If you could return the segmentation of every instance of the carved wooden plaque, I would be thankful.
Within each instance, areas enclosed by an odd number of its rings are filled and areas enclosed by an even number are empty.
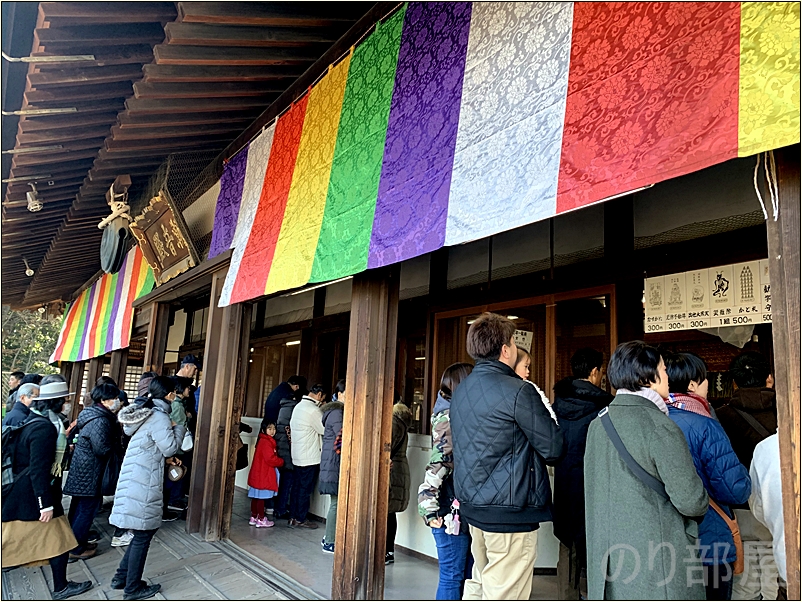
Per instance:
[[[199,260],[181,215],[175,208],[167,192],[162,190],[130,225],[130,229],[136,238],[144,256],[153,270],[155,281],[159,285],[197,265]]]

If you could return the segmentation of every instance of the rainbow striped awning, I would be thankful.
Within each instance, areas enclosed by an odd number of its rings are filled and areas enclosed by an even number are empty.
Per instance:
[[[731,2],[455,3],[408,3],[384,22],[224,168],[210,256],[235,248],[220,306],[316,282],[333,280],[518,227],[727,160],[797,143],[800,138],[800,7],[798,3]]]
[[[56,348],[49,361],[81,361],[129,346],[133,319],[133,301],[151,291],[154,284],[153,272],[145,260],[140,249],[137,245],[129,251],[119,271],[114,274],[105,274],[90,287],[82,292],[66,310]]]

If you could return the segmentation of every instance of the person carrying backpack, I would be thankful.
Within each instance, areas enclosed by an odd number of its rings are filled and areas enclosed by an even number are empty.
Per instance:
[[[34,399],[28,418],[19,425],[4,425],[2,440],[3,459],[2,548],[2,568],[12,567],[49,560],[53,576],[53,600],[64,600],[83,593],[92,587],[92,581],[78,582],[67,581],[68,552],[78,544],[61,505],[61,480],[59,474],[61,465],[57,460],[57,444],[60,434],[50,417],[62,404],[68,393],[65,383],[53,383],[40,388],[39,398]]]

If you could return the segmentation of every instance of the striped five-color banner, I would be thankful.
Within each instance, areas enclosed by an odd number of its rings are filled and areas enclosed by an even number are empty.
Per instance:
[[[149,292],[154,284],[154,276],[139,247],[135,246],[128,253],[119,271],[114,274],[105,274],[89,288],[85,290],[66,309],[55,351],[51,354],[50,362],[61,361],[81,361],[129,346],[133,319],[133,301]]]
[[[799,142],[799,4],[759,2],[455,3],[408,3],[380,25],[275,122],[225,165],[217,206],[210,258],[232,246],[234,250],[220,306],[316,282],[333,280],[518,227],[727,160]]]

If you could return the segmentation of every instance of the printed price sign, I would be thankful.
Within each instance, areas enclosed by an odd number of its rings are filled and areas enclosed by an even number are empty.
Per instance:
[[[768,269],[768,259],[648,278],[644,282],[645,333],[649,333],[765,323],[771,323],[771,288]]]

